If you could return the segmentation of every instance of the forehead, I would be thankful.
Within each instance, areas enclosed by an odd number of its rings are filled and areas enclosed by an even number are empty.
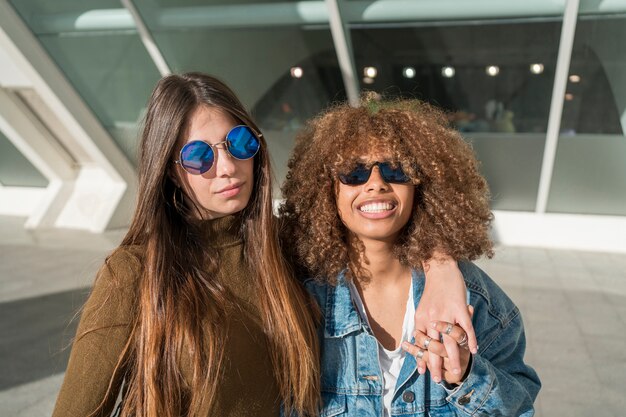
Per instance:
[[[224,111],[215,107],[211,107],[202,105],[196,108],[192,113],[189,119],[185,137],[185,142],[196,140],[204,140],[210,143],[215,143],[223,141],[227,133],[237,124],[233,117]]]
[[[364,163],[380,162],[393,160],[394,158],[391,152],[387,151],[376,151],[362,154],[354,158],[357,162]]]
[[[390,147],[384,144],[365,141],[358,149],[353,149],[349,156],[346,159],[352,162],[366,163],[389,161],[397,159],[398,155],[396,155]]]

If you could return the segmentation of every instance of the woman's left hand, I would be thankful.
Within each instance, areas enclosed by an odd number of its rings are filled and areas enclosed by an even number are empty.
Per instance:
[[[449,359],[446,346],[438,340],[430,337],[422,331],[415,331],[415,345],[405,341],[402,344],[402,348],[417,359],[418,366],[418,372],[423,375],[426,371],[426,363],[435,356],[443,360],[443,379],[450,384],[459,384],[463,382],[463,376],[466,374],[470,358],[470,353],[467,346],[468,338],[464,330],[459,326],[443,321],[431,322],[431,328],[441,335],[442,340],[447,339],[459,346],[460,350],[459,356],[460,368],[455,368]]]
[[[431,322],[441,320],[459,325],[467,335],[469,351],[473,353],[477,352],[477,343],[470,315],[466,303],[466,289],[463,277],[455,260],[436,251],[431,260],[424,263],[424,268],[426,279],[424,291],[415,313],[415,329],[435,338],[439,335],[430,326]],[[454,369],[460,370],[460,352],[457,345],[446,339],[447,357],[453,370]],[[432,356],[427,363],[433,380],[439,382],[442,377],[442,359],[438,356]]]

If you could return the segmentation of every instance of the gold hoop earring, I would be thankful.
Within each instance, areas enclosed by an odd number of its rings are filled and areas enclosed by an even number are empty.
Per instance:
[[[184,204],[184,193],[183,193],[181,188],[177,187],[176,187],[173,194],[173,203],[176,210],[181,211],[183,210]],[[176,196],[179,192],[181,196],[180,198],[181,202],[180,203],[180,207]]]

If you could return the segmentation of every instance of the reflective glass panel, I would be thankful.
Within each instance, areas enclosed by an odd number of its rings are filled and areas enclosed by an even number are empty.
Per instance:
[[[626,215],[626,101],[626,19],[623,14],[616,15],[581,14],[577,23],[576,32],[564,103],[561,128],[547,210],[551,212]]]
[[[48,181],[22,154],[4,134],[0,130],[0,183],[5,186],[34,187],[47,187]]]
[[[130,159],[135,160],[137,124],[150,92],[160,77],[156,67],[143,46],[128,14],[117,0],[101,0],[82,2],[73,1],[15,0],[11,3],[73,86]]]
[[[561,17],[538,17],[530,19],[496,19],[468,22],[441,22],[353,23],[350,31],[353,45],[357,75],[362,89],[373,90],[389,97],[420,98],[448,110],[451,121],[473,144],[493,193],[493,209],[534,210],[535,206],[551,98],[561,26]]]

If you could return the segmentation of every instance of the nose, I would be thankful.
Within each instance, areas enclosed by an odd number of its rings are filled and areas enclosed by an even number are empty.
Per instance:
[[[216,170],[216,177],[230,177],[235,173],[236,169],[236,161],[230,154],[223,143],[216,147],[215,158],[214,162]]]
[[[365,185],[365,189],[367,192],[372,191],[388,191],[389,185],[382,177],[378,166],[374,166],[371,173],[367,183]]]

